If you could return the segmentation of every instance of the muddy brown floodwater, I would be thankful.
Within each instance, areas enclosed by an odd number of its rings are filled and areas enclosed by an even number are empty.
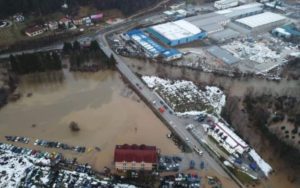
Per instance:
[[[96,170],[102,170],[104,166],[111,167],[113,159],[113,152],[116,144],[139,144],[156,145],[165,154],[176,154],[181,151],[165,136],[169,131],[165,125],[161,122],[143,102],[139,101],[138,97],[121,81],[120,76],[117,72],[107,71],[95,73],[71,73],[64,71],[63,73],[53,76],[24,76],[20,84],[19,91],[24,95],[19,101],[10,103],[0,110],[0,141],[4,141],[4,135],[26,136],[33,139],[42,139],[62,142],[72,145],[79,145],[91,148],[97,146],[101,148],[101,152],[93,151],[82,154],[77,154],[73,152],[63,152],[66,157],[74,157],[78,158],[79,162],[90,163]],[[81,130],[77,133],[70,132],[69,123],[72,121],[78,122]],[[32,142],[25,146],[44,150],[46,149],[37,146],[33,146]],[[30,98],[25,95],[30,92],[34,93]],[[36,127],[31,126],[36,123]]]

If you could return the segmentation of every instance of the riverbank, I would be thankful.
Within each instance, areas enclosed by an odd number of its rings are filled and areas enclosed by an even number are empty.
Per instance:
[[[255,93],[259,94],[266,93],[270,93],[284,95],[296,96],[300,96],[300,82],[296,80],[291,80],[283,79],[279,81],[273,81],[260,78],[240,78],[238,79],[225,76],[219,76],[212,73],[202,72],[197,70],[193,70],[188,68],[184,68],[146,61],[139,60],[130,58],[124,58],[123,58],[132,71],[139,74],[144,76],[148,75],[153,76],[175,80],[189,80],[202,85],[214,85],[219,87],[226,91],[226,94],[234,96],[242,97],[250,90]]]

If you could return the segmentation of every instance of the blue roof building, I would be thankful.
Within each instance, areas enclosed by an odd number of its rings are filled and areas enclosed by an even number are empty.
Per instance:
[[[154,41],[142,31],[137,29],[135,29],[128,32],[127,33],[127,34],[131,39],[133,41],[143,48],[143,49],[148,57],[153,58],[155,58],[159,56],[162,56],[165,61],[169,61],[177,59],[182,57],[182,53],[175,49],[169,49],[165,48]]]

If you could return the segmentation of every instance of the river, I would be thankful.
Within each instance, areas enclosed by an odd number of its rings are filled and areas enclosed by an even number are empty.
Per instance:
[[[220,86],[226,90],[228,94],[241,97],[250,90],[253,92],[258,94],[263,93],[278,94],[283,95],[285,94],[295,96],[300,96],[300,81],[296,80],[289,80],[283,79],[279,82],[266,80],[259,78],[243,78],[239,79],[222,76],[218,76],[214,74],[190,69],[183,69],[179,67],[171,66],[158,63],[152,63],[148,61],[143,61],[130,58],[124,58],[130,67],[133,71],[143,75],[154,75],[161,76],[172,79],[184,79],[193,81],[197,83],[207,84]]]

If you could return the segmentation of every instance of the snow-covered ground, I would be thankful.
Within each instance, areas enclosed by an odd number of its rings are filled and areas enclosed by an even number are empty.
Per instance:
[[[0,143],[0,188],[6,188],[29,187],[35,188],[42,187],[51,187],[55,188],[62,187],[109,187],[123,188],[123,187],[133,188],[136,186],[125,184],[113,183],[108,177],[108,180],[101,180],[93,175],[89,175],[93,171],[89,171],[90,167],[83,166],[78,170],[73,171],[62,169],[55,168],[51,168],[51,162],[48,158],[51,154],[44,152],[39,152],[24,148],[14,146],[10,144],[6,144]],[[62,162],[61,166],[65,165]]]
[[[222,109],[225,104],[226,98],[224,93],[218,87],[210,86],[206,86],[204,91],[196,86],[193,82],[184,80],[178,80],[176,81],[168,80],[153,76],[143,76],[142,78],[144,82],[148,85],[148,87],[152,89],[158,93],[178,115],[196,115],[204,112],[220,114]]]
[[[2,174],[0,176],[0,187],[11,188],[20,186],[21,180],[26,177],[29,173],[36,169],[36,165],[41,165],[48,166],[50,165],[50,160],[41,158],[39,159],[32,156],[19,154],[16,154],[8,150],[4,150],[3,147],[0,147],[0,169]],[[48,168],[49,171],[49,166]]]
[[[213,136],[220,145],[226,150],[230,153],[243,153],[248,152],[249,148],[248,144],[233,131],[226,122],[222,124],[222,120],[220,118],[220,114],[222,109],[225,105],[226,101],[226,97],[224,93],[218,87],[210,86],[206,86],[204,90],[202,90],[196,86],[193,82],[184,80],[173,80],[163,79],[158,77],[152,76],[142,76],[142,80],[146,83],[149,88],[154,90],[176,113],[178,115],[197,115],[205,113],[211,113],[206,117],[209,117],[211,125],[202,124],[206,130],[210,130],[211,126],[213,126],[215,131],[218,129],[217,133],[211,130]],[[255,161],[262,171],[267,177],[272,168],[264,160],[260,158],[258,154],[253,149],[248,153]],[[254,179],[257,177],[252,174],[248,174]]]

